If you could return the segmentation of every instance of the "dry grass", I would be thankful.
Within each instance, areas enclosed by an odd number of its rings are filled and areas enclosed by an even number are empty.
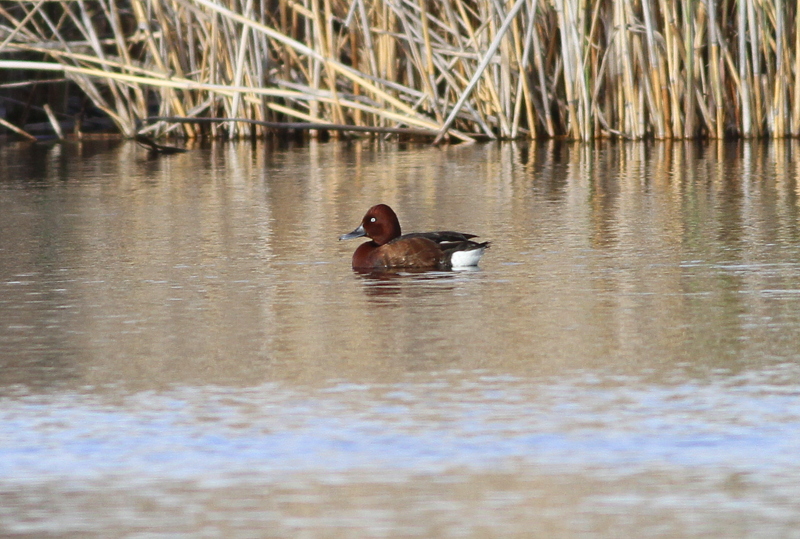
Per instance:
[[[361,130],[403,128],[465,140],[478,136],[502,139],[545,136],[587,140],[598,137],[659,138],[786,136],[800,134],[800,25],[796,3],[718,0],[609,0],[593,2],[582,0],[217,0],[30,0],[0,3],[0,82],[17,81],[47,71],[60,71],[107,114],[124,134],[177,132],[191,138],[202,133],[230,136],[263,135],[281,121],[360,126]],[[247,122],[194,123],[142,120],[149,117],[245,118]]]

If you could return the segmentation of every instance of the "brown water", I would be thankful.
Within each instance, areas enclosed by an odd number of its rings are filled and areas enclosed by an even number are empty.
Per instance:
[[[0,535],[87,537],[800,537],[800,145],[735,144],[479,145],[447,148],[335,143],[286,148],[218,143],[154,160],[132,143],[97,142],[47,147],[0,145]],[[493,242],[478,271],[366,277],[351,272],[349,259],[358,242],[337,242],[337,236],[354,228],[370,204],[392,204],[407,232],[447,228],[475,233]]]

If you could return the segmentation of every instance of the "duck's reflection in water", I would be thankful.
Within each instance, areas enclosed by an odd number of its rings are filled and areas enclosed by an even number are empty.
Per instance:
[[[419,298],[446,291],[453,291],[463,282],[466,274],[480,273],[478,266],[456,270],[438,271],[405,269],[401,270],[385,270],[379,271],[353,270],[354,274],[363,281],[363,292],[370,298],[405,297]]]

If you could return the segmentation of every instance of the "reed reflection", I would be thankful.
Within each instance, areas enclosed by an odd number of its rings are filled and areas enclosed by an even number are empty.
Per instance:
[[[28,150],[0,146],[0,158],[11,165],[0,170],[1,257],[0,340],[7,366],[17,356],[15,381],[54,378],[103,384],[121,379],[187,383],[326,377],[331,371],[358,377],[377,372],[372,361],[383,345],[409,363],[427,338],[443,360],[514,370],[531,361],[541,368],[640,368],[682,361],[747,365],[750,357],[786,357],[789,329],[796,328],[800,232],[797,143],[601,143],[591,146],[550,142],[542,144],[495,144],[435,148],[354,142],[278,148],[216,142],[154,161],[133,144],[102,145],[102,152],[67,145],[33,165]],[[400,209],[409,230],[435,230],[442,227],[477,232],[494,242],[478,273],[430,272],[351,273],[353,246],[334,239],[378,199]],[[456,357],[457,343],[486,329],[489,336]],[[374,305],[394,307],[393,317],[387,318]],[[417,346],[395,341],[398,330]],[[331,332],[342,324],[355,331]],[[16,176],[21,170],[36,182]]]

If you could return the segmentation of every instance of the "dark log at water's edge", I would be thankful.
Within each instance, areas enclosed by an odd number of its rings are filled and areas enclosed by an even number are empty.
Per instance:
[[[290,122],[273,122],[257,120],[246,118],[219,118],[197,117],[190,118],[182,117],[149,117],[144,119],[144,123],[151,124],[157,122],[173,123],[214,124],[229,122],[239,122],[268,128],[268,129],[282,132],[291,131],[328,131],[396,135],[419,138],[434,138],[440,133],[434,130],[422,129],[370,126],[342,125],[327,123]]]
[[[456,142],[486,139],[556,138],[574,140],[788,137],[800,135],[800,8],[793,2],[694,0],[550,0],[410,0],[402,2],[383,0],[144,0],[60,2],[6,1],[0,11],[0,128],[26,138],[38,136],[28,126],[41,123],[57,134],[89,130],[95,118],[127,137],[263,137],[302,131],[314,136],[319,132]]]

